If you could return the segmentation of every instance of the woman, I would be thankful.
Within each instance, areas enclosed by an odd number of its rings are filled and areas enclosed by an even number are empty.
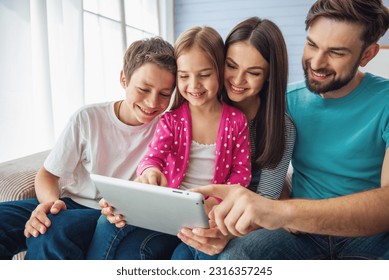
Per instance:
[[[294,145],[296,130],[291,120],[286,114],[285,95],[287,83],[288,68],[286,47],[283,36],[279,28],[272,22],[268,20],[262,20],[257,17],[252,17],[240,23],[232,29],[225,41],[226,58],[225,63],[224,82],[225,90],[222,97],[225,102],[239,108],[246,116],[249,122],[252,168],[252,180],[250,184],[250,189],[261,195],[274,199],[279,199],[285,180]],[[233,237],[222,235],[217,228],[192,230],[185,228],[177,236],[186,244],[181,244],[175,249],[172,259],[215,259]],[[213,221],[209,221],[212,228]]]

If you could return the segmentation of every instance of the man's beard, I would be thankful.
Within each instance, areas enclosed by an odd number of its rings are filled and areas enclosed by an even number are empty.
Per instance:
[[[305,77],[305,81],[307,86],[310,91],[315,93],[318,94],[324,94],[328,92],[337,90],[343,87],[349,83],[354,77],[358,69],[359,65],[358,61],[351,69],[349,73],[343,78],[333,79],[332,81],[325,83],[311,79],[309,79],[309,77],[308,72],[312,70],[309,62],[305,62],[305,64],[303,67]],[[321,69],[315,70],[315,72],[324,74],[328,74],[329,73],[327,69],[323,68]]]

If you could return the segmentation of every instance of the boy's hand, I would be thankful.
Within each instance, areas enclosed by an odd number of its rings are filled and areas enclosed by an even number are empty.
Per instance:
[[[24,232],[24,236],[28,238],[32,236],[37,238],[40,234],[44,234],[51,225],[51,222],[48,217],[46,213],[57,214],[61,211],[66,210],[66,204],[61,200],[58,200],[39,204],[31,214],[30,219],[26,223]]]
[[[126,222],[121,214],[114,214],[114,208],[110,205],[108,203],[103,197],[99,202],[99,204],[101,208],[101,214],[104,215],[111,224],[115,224],[116,227],[121,228],[125,226]]]
[[[142,175],[136,178],[135,181],[143,183],[161,186],[167,187],[167,180],[165,176],[159,169],[152,167],[145,169],[142,174]]]

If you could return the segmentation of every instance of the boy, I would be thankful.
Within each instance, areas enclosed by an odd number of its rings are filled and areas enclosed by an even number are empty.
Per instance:
[[[94,231],[96,222],[100,215],[100,208],[97,201],[101,198],[89,176],[92,173],[125,179],[134,179],[135,173],[138,163],[146,151],[147,146],[152,137],[160,115],[167,109],[175,86],[176,65],[172,46],[159,37],[134,42],[128,49],[124,57],[124,64],[120,76],[120,82],[125,91],[125,100],[85,106],[75,113],[36,176],[35,185],[37,199],[0,203],[0,259],[11,259],[14,254],[27,249],[26,259],[83,259]]]

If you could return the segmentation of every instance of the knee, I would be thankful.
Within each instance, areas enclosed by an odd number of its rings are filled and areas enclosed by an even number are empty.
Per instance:
[[[67,217],[65,219],[65,215],[61,212],[56,215],[49,214],[48,217],[51,223],[50,227],[48,228],[47,229],[45,234],[39,236],[37,239],[45,240],[46,239],[55,239],[59,237],[64,238],[62,237],[67,235],[71,229],[75,229],[79,227],[78,226],[75,222],[74,220],[70,219]]]
[[[85,210],[66,210],[68,211],[63,211],[55,215],[49,214],[48,213],[48,217],[51,223],[50,227],[46,230],[45,234],[41,235],[37,238],[33,238],[34,242],[46,242],[50,240],[57,240],[62,243],[71,240],[76,239],[80,236],[92,236],[95,229],[96,223],[98,216],[93,212],[95,211],[100,212],[96,210],[91,211]]]
[[[225,260],[238,260],[267,259],[271,255],[274,248],[273,245],[274,245],[272,233],[266,230],[258,230],[252,232],[245,236],[231,240],[224,250],[219,254],[218,259]]]
[[[175,249],[172,255],[171,259],[174,260],[191,260],[195,259],[193,254],[189,247],[189,246],[184,243],[180,243]]]
[[[129,233],[133,231],[136,227],[127,224],[123,227],[119,228],[120,227],[116,227],[116,225],[109,222],[107,218],[105,216],[101,215],[98,220],[96,226],[95,232],[95,236],[97,235],[101,235],[106,237],[109,236],[116,236],[118,235],[125,236]]]
[[[96,227],[96,231],[98,229],[110,228],[115,226],[115,225],[110,223],[105,216],[101,215],[97,221]]]
[[[221,260],[245,260],[249,259],[249,257],[246,250],[245,250],[243,246],[240,246],[233,243],[236,243],[231,241],[229,245],[219,254],[218,259]]]
[[[47,245],[57,239],[61,241],[66,236],[65,232],[66,232],[68,227],[73,226],[74,228],[74,225],[69,224],[66,219],[62,219],[59,217],[61,217],[60,213],[57,215],[48,215],[51,225],[46,229],[45,233],[41,234],[37,237],[31,237],[26,239],[27,245],[29,248],[38,246],[41,247]]]

